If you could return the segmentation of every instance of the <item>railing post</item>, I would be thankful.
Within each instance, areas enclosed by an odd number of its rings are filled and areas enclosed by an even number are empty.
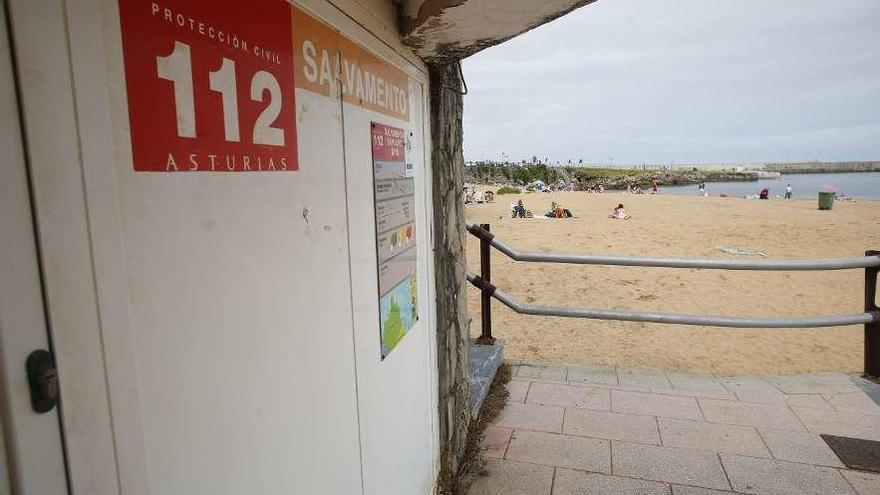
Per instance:
[[[480,238],[480,252],[481,278],[483,282],[483,286],[481,290],[481,335],[477,342],[478,344],[487,345],[494,344],[495,340],[492,336],[491,313],[491,302],[492,294],[490,288],[491,281],[490,250],[491,249],[490,242],[486,235]],[[481,228],[488,232],[490,231],[490,224],[481,224]]]
[[[880,322],[875,321],[864,324],[864,372],[863,376],[874,381],[880,381]],[[865,267],[865,312],[877,314],[878,308],[876,302],[878,273],[880,273],[880,267]],[[875,257],[880,256],[880,251],[868,251],[864,254],[869,257]]]

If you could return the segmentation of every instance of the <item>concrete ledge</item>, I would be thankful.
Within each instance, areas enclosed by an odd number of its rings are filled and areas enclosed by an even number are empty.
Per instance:
[[[487,395],[498,369],[503,361],[503,350],[504,342],[499,339],[492,345],[478,345],[471,342],[469,350],[469,361],[470,377],[469,384],[471,415],[474,419],[478,417],[483,403]]]
[[[410,47],[424,60],[439,63],[454,62],[471,55],[483,49],[500,43],[557,18],[596,0],[543,0],[538,2],[531,0],[404,0],[401,4],[401,33],[404,44]]]

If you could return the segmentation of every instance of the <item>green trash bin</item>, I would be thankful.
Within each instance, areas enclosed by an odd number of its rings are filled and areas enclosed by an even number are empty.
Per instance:
[[[836,196],[835,192],[820,191],[818,198],[818,206],[820,210],[831,210]]]

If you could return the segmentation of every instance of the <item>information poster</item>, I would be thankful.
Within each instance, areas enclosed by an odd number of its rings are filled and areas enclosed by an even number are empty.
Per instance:
[[[382,360],[389,354],[418,320],[417,264],[415,222],[415,197],[414,178],[407,171],[406,152],[407,136],[404,130],[377,123],[371,123],[372,142],[378,274],[381,353]]]
[[[292,6],[285,0],[231,0],[221,3],[210,0],[119,0],[119,6],[130,130],[134,170],[153,172],[231,172],[294,171],[298,169],[295,118]]]

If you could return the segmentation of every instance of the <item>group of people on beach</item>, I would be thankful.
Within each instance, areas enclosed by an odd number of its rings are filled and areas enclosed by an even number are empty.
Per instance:
[[[758,196],[747,196],[747,198],[754,198],[756,197],[761,200],[770,200],[770,188],[764,186],[759,192]],[[705,197],[709,196],[706,186],[705,182],[701,182],[698,186],[698,196]],[[785,192],[783,198],[787,200],[793,198],[792,188],[791,184],[787,184],[785,188]],[[726,197],[726,195],[722,193],[721,197]]]
[[[770,200],[770,189],[767,187],[765,187],[759,192],[758,199],[763,200]],[[791,184],[787,184],[785,188],[785,193],[783,198],[787,200],[792,199],[793,195],[792,188]]]
[[[631,194],[645,194],[645,190],[643,190],[641,186],[637,185],[633,185],[628,188],[627,192]],[[652,180],[650,190],[650,194],[660,194],[660,182],[657,180]]]
[[[552,201],[548,212],[544,216],[548,218],[570,218],[574,217],[572,210],[554,201]],[[532,212],[526,209],[522,200],[520,198],[517,203],[511,205],[511,218],[533,218]],[[624,204],[620,203],[609,213],[609,218],[616,219],[626,220],[632,217],[625,212]]]

